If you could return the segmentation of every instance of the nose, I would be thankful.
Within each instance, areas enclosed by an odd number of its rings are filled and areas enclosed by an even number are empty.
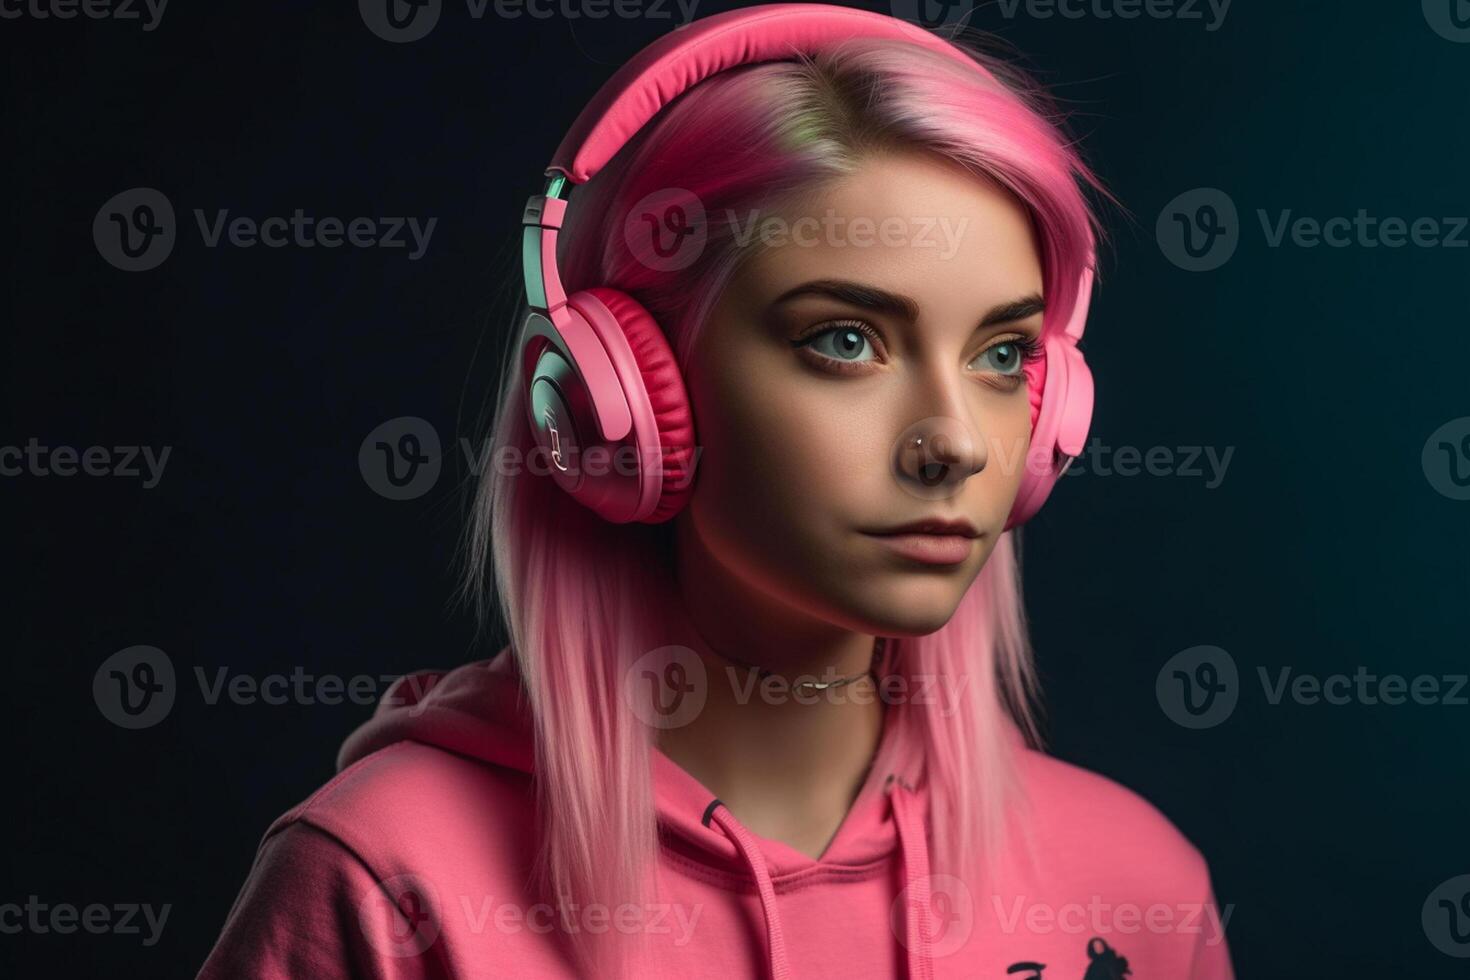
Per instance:
[[[955,415],[938,415],[925,418],[907,427],[900,436],[895,446],[894,462],[896,475],[908,490],[926,498],[941,498],[956,495],[969,477],[983,470],[987,464],[988,452],[983,440],[977,439],[964,422]]]

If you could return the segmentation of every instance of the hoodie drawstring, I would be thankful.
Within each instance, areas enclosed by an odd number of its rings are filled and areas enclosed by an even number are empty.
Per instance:
[[[768,965],[772,980],[789,980],[790,973],[774,890],[764,858],[749,832],[736,822],[722,802],[716,798],[708,805],[703,818],[707,827],[712,818],[734,842],[742,853],[755,878],[760,897],[767,934]]]
[[[926,833],[913,788],[891,774],[884,786],[889,799],[904,866],[905,934],[902,940],[907,952],[907,972],[910,980],[933,980],[933,968],[928,939],[932,936],[929,853]],[[720,799],[713,799],[704,812],[702,821],[706,827],[715,822],[736,845],[755,879],[766,927],[769,976],[773,980],[790,980],[791,976],[774,888],[763,854],[750,833],[738,823]]]
[[[921,815],[916,809],[918,801],[913,789],[900,779],[890,775],[887,789],[902,853],[905,873],[905,934],[903,941],[907,951],[908,976],[913,980],[933,980],[933,967],[929,943],[934,934],[932,921],[930,865],[926,831]]]

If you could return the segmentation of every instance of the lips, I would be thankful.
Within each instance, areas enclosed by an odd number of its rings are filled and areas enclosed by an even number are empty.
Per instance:
[[[865,532],[874,535],[897,535],[922,534],[976,538],[981,536],[981,532],[970,522],[962,518],[925,518],[890,528]]]
[[[898,556],[931,565],[960,565],[969,558],[975,542],[975,538],[959,535],[941,535],[926,533],[915,534],[873,535],[874,539]]]
[[[971,524],[963,519],[924,519],[881,531],[864,532],[870,537],[879,542],[891,553],[898,557],[929,565],[957,565],[966,561],[972,553],[975,542],[982,534]]]

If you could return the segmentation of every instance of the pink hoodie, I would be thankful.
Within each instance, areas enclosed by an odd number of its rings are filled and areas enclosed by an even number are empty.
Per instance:
[[[531,729],[512,658],[502,655],[443,674],[427,672],[402,679],[341,749],[338,776],[272,824],[200,978],[465,977],[562,978],[576,976],[551,932],[556,918],[563,927],[646,932],[654,960],[637,968],[638,978],[692,977],[995,978],[999,980],[1233,980],[1221,917],[1201,855],[1156,809],[1120,785],[1032,750],[1018,750],[1037,864],[1007,858],[984,895],[956,879],[929,873],[926,792],[911,785],[918,769],[873,772],[820,860],[749,832],[709,790],[657,749],[653,752],[661,847],[659,905],[553,909],[526,894],[535,841]]]

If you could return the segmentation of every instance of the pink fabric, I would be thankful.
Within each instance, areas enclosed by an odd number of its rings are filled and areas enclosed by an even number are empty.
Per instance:
[[[338,776],[272,824],[200,978],[474,977],[563,978],[576,976],[550,928],[555,915],[584,928],[646,928],[651,958],[636,969],[638,978],[735,977],[952,978],[1234,980],[1205,862],[1197,850],[1150,804],[1105,778],[1028,750],[1019,759],[1036,862],[1007,856],[986,892],[930,872],[927,794],[912,761],[891,772],[873,772],[820,861],[750,832],[711,792],[661,752],[652,755],[662,843],[658,882],[662,904],[592,917],[585,910],[540,908],[525,890],[535,849],[530,733],[510,658],[505,655],[447,673],[413,675],[390,691],[387,704],[343,745]]]

